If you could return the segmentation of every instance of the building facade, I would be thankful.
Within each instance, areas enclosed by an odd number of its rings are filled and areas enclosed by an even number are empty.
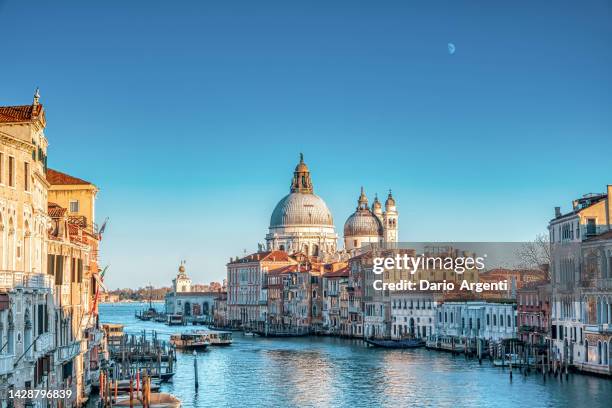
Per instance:
[[[608,185],[606,193],[598,194],[588,194],[572,202],[572,211],[563,215],[559,207],[555,207],[555,216],[548,225],[551,248],[552,319],[550,336],[553,355],[556,360],[584,371],[591,371],[609,375],[610,348],[608,339],[610,334],[609,326],[605,326],[607,319],[612,287],[609,283],[609,254],[606,243],[611,229],[612,210],[609,199],[612,195],[612,185]]]

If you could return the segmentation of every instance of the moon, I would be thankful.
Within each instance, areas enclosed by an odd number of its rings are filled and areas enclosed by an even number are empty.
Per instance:
[[[453,55],[455,53],[456,49],[455,45],[452,43],[448,43],[448,51],[450,55]]]

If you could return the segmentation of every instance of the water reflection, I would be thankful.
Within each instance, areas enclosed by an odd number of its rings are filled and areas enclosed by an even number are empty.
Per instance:
[[[568,381],[532,374],[526,378],[514,373],[513,383],[509,381],[509,371],[492,367],[488,362],[466,361],[463,357],[421,349],[410,351],[367,349],[361,341],[330,338],[271,339],[244,337],[235,332],[233,345],[226,348],[214,348],[198,355],[199,391],[194,390],[193,354],[178,354],[178,370],[173,383],[163,387],[165,391],[172,393],[181,399],[184,407],[238,407],[275,406],[326,407],[386,407],[409,406],[464,407],[500,407],[533,406],[568,407],[587,406],[591,408],[608,407],[612,398],[612,380],[572,374]],[[157,330],[161,338],[174,332],[193,328],[170,328],[162,324],[136,321],[133,316],[136,305],[101,305],[101,320],[125,323],[127,332],[138,333],[144,329]]]

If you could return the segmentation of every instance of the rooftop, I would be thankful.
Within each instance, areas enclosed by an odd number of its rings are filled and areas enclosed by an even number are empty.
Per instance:
[[[46,176],[47,180],[51,185],[93,185],[92,183],[56,170],[48,168]]]

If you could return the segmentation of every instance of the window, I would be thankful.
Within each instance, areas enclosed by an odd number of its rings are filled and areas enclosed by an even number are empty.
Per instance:
[[[9,172],[8,177],[8,184],[11,188],[15,186],[15,158],[11,156],[9,156],[9,160],[8,167],[9,165],[8,172]]]
[[[79,201],[77,200],[71,200],[69,204],[71,213],[78,213],[79,211]]]
[[[587,235],[595,235],[596,233],[596,221],[594,218],[590,218],[588,219],[587,220]]]
[[[29,181],[30,177],[29,164],[28,162],[24,162],[24,187],[25,191],[30,191],[30,183]]]

